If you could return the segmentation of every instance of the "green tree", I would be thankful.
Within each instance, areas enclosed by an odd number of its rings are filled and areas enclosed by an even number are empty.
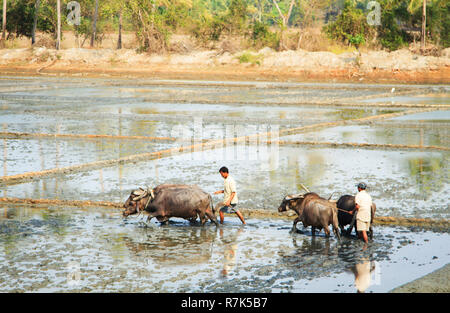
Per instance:
[[[99,0],[95,0],[95,8],[93,16],[92,31],[90,45],[91,49],[94,45],[94,44],[96,37],[97,26],[98,12]]]
[[[357,9],[355,1],[346,0],[342,12],[337,18],[334,22],[330,23],[324,27],[325,33],[332,39],[340,41],[349,45],[352,38],[362,38],[363,40],[371,35],[371,33],[368,23],[367,25],[366,17],[361,9]]]
[[[447,0],[428,0],[426,7],[425,16],[423,13],[423,0],[409,0],[407,9],[411,16],[411,25],[416,28],[422,27],[421,41],[425,44],[425,33],[429,35],[429,40],[445,48],[450,46],[450,2]]]
[[[382,8],[381,15],[381,25],[377,26],[378,40],[383,47],[391,51],[396,50],[405,46],[406,46],[411,39],[411,36],[400,26],[401,22],[407,24],[410,19],[410,15],[407,10],[407,4],[405,1],[389,0],[379,0]]]
[[[140,42],[140,51],[157,52],[166,52],[170,33],[170,27],[171,23],[169,18],[171,9],[178,8],[176,11],[185,11],[184,9],[192,7],[192,2],[189,0],[180,0],[170,1],[166,0],[162,1],[150,0],[129,0],[127,3],[127,10],[130,12],[131,20],[137,36]]]
[[[7,6],[7,0],[3,0],[2,15],[2,38],[1,36],[2,47],[4,44],[5,39],[6,41],[6,24]]]
[[[34,45],[36,39],[35,38],[37,26],[38,14],[39,14],[40,0],[36,0],[35,5],[35,9],[33,23],[32,32],[31,37],[32,35],[32,45]]]

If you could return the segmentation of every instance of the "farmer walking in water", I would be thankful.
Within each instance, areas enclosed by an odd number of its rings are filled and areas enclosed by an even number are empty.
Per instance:
[[[352,213],[357,212],[356,219],[356,224],[358,232],[358,236],[363,239],[365,243],[368,243],[367,231],[369,231],[371,216],[372,197],[366,192],[366,187],[367,187],[365,183],[360,183],[357,185],[358,191],[355,197],[355,208]]]
[[[223,202],[218,204],[216,207],[216,209],[220,208],[219,212],[220,218],[220,223],[223,224],[224,220],[224,213],[236,213],[236,214],[244,225],[246,224],[244,218],[240,212],[236,207],[238,202],[238,199],[235,180],[229,175],[228,167],[221,167],[219,172],[224,179],[224,189],[215,192],[214,195],[222,193],[224,194]]]

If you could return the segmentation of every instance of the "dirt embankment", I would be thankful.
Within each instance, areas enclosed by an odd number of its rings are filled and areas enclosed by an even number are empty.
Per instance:
[[[450,293],[450,264],[446,264],[445,266],[429,274],[411,282],[394,289],[390,292],[397,293]]]
[[[450,48],[443,50],[439,57],[417,55],[406,49],[391,52],[381,51],[364,52],[359,56],[357,52],[348,52],[340,54],[329,52],[310,52],[302,50],[277,52],[267,47],[256,52],[243,51],[232,53],[221,50],[198,50],[185,53],[176,53],[160,55],[154,54],[138,53],[133,49],[93,49],[73,48],[61,50],[48,49],[44,47],[35,48],[7,49],[0,50],[0,73],[5,74],[44,74],[49,75],[62,74],[80,76],[84,75],[97,76],[101,75],[182,79],[245,80],[306,81],[346,81],[392,83],[450,83]]]

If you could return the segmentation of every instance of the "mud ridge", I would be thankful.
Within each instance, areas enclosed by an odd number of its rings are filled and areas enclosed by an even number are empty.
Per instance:
[[[184,146],[167,149],[154,152],[138,154],[120,158],[119,159],[99,161],[61,168],[57,168],[36,172],[29,172],[21,174],[9,176],[4,176],[0,178],[0,185],[7,184],[17,184],[22,182],[45,177],[49,177],[60,174],[66,174],[112,166],[118,164],[122,164],[147,160],[157,159],[181,153],[203,150],[214,149],[227,144],[249,142],[255,141],[259,138],[269,138],[295,134],[300,132],[355,123],[370,123],[377,120],[396,117],[414,113],[435,111],[437,109],[431,108],[426,109],[413,109],[400,112],[384,114],[349,120],[343,120],[335,122],[328,122],[280,130],[276,132],[264,132],[246,136],[235,137],[209,141],[188,146]]]
[[[79,207],[103,207],[117,209],[122,209],[124,203],[103,201],[75,200],[43,199],[33,199],[11,198],[5,197],[0,199],[0,203],[5,204],[38,206],[56,206]],[[450,220],[444,219],[439,220],[427,218],[412,218],[402,217],[380,216],[374,218],[374,225],[388,225],[424,227],[450,231]],[[295,213],[291,211],[281,213],[275,210],[263,209],[240,208],[240,210],[246,217],[266,219],[269,218],[292,220]],[[229,216],[233,216],[233,214],[224,214]]]

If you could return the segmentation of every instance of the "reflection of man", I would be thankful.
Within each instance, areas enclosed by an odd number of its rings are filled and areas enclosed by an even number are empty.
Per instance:
[[[366,289],[370,286],[371,282],[371,271],[373,271],[375,267],[374,263],[371,267],[371,263],[370,261],[366,259],[361,263],[357,264],[356,263],[354,269],[353,267],[353,271],[355,275],[355,284],[358,293],[364,293]]]
[[[360,183],[357,185],[358,191],[355,197],[355,210],[352,212],[357,211],[356,221],[356,225],[358,232],[359,239],[362,237],[365,243],[369,243],[368,242],[367,232],[369,231],[371,216],[372,197],[366,192],[366,183]]]
[[[218,171],[224,179],[224,189],[215,192],[214,194],[218,194],[222,193],[224,194],[224,198],[223,202],[218,204],[215,208],[220,208],[219,212],[220,218],[220,223],[223,224],[224,220],[224,213],[235,213],[239,218],[243,224],[247,224],[239,210],[236,208],[238,201],[237,193],[236,188],[236,184],[234,180],[230,175],[227,167],[223,167]]]
[[[234,236],[232,236],[231,242],[224,243],[224,248],[223,252],[224,256],[224,260],[222,272],[221,272],[224,277],[228,275],[229,271],[236,265],[236,257],[237,243],[236,241],[238,236],[242,231],[242,229],[239,229]],[[229,239],[229,237],[224,237],[223,230],[221,227],[219,234],[222,241],[223,243],[224,239],[224,238]]]

